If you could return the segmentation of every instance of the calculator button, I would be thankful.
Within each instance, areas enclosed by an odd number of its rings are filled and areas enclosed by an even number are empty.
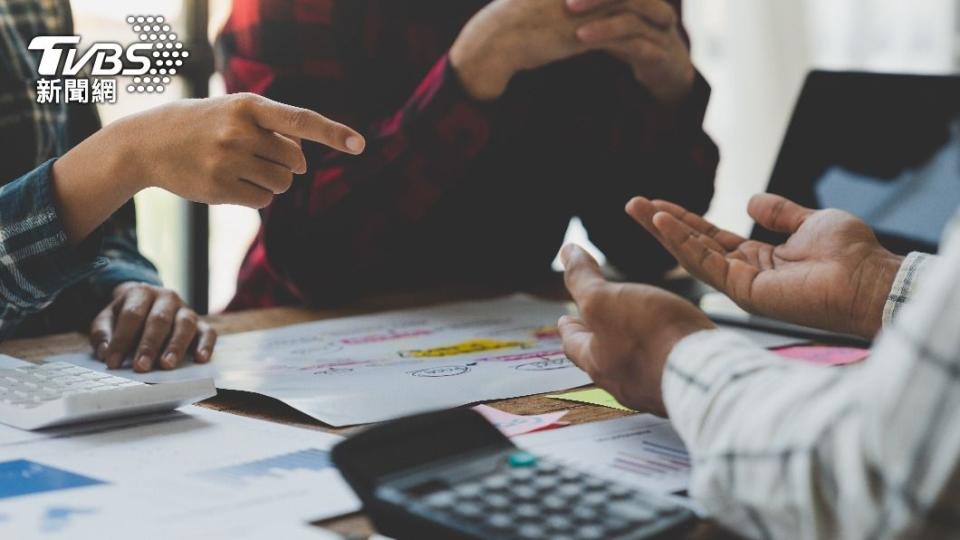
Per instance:
[[[550,461],[540,461],[538,467],[541,472],[548,473],[554,473],[560,471],[560,465],[554,462]]]
[[[483,485],[486,489],[493,490],[499,490],[507,488],[511,482],[507,476],[501,474],[497,474],[488,477],[483,480]]]
[[[588,523],[596,520],[599,515],[597,511],[593,509],[584,507],[575,507],[570,514],[579,521]]]
[[[575,470],[571,469],[562,469],[559,474],[562,479],[568,481],[573,481],[578,480],[582,477],[581,473]]]
[[[583,494],[583,489],[581,485],[577,484],[567,484],[562,486],[556,490],[556,494],[562,497],[567,498],[573,498],[578,497]]]
[[[479,505],[469,502],[465,502],[456,506],[453,511],[458,515],[464,518],[471,520],[479,518],[484,514],[483,510]]]
[[[616,484],[609,486],[608,492],[611,498],[616,499],[622,499],[630,497],[634,494],[634,490],[624,485]]]
[[[577,532],[576,538],[583,540],[603,540],[606,536],[606,532],[603,527],[595,525],[588,525],[580,528]]]
[[[583,481],[586,487],[592,490],[604,489],[608,486],[609,482],[605,480],[598,477],[588,477]]]
[[[547,531],[538,525],[531,524],[527,524],[520,527],[517,532],[520,538],[526,540],[538,540],[547,538]]]
[[[524,482],[532,479],[535,475],[533,470],[528,468],[518,468],[510,471],[510,478],[516,481]]]
[[[561,497],[554,495],[548,495],[542,499],[541,503],[545,509],[556,512],[561,511],[566,509],[568,505],[567,500]]]
[[[456,499],[453,493],[449,491],[442,491],[429,495],[425,500],[426,504],[433,509],[442,510],[448,509],[452,507]]]
[[[471,499],[476,497],[482,492],[481,485],[474,483],[466,483],[458,486],[454,489],[455,494],[465,499]]]
[[[588,507],[598,507],[603,506],[607,502],[607,498],[604,494],[600,493],[590,493],[581,498],[580,503]]]
[[[538,494],[536,490],[529,486],[524,485],[520,485],[513,489],[511,493],[514,499],[523,501],[528,500],[532,500],[536,498]]]
[[[635,522],[645,522],[654,519],[657,515],[656,511],[643,505],[628,502],[612,503],[608,508],[608,512],[618,517]]]
[[[507,497],[503,495],[497,494],[492,494],[487,497],[484,501],[489,508],[496,510],[502,510],[510,508],[511,504],[511,500]]]
[[[486,523],[492,529],[500,531],[513,529],[515,525],[513,518],[506,514],[497,513],[491,515],[487,518]]]
[[[563,532],[569,531],[573,526],[572,520],[564,516],[555,515],[549,517],[545,520],[545,524],[554,531]]]
[[[533,487],[539,490],[544,491],[553,490],[558,486],[559,482],[557,478],[550,476],[545,476],[537,478],[533,481]]]
[[[534,519],[539,517],[541,513],[538,507],[531,504],[521,504],[516,507],[513,512],[515,516],[520,518],[527,519]]]
[[[538,461],[537,456],[528,452],[522,451],[511,452],[508,458],[509,465],[514,468],[527,468],[536,466]]]
[[[615,534],[620,534],[627,531],[638,524],[635,522],[632,523],[623,519],[608,516],[604,518],[603,523],[607,530]]]

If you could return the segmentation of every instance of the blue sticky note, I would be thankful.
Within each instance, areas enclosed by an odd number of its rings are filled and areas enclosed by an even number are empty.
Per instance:
[[[15,460],[13,461],[0,462],[0,499],[90,486],[106,483],[99,480],[26,460]]]

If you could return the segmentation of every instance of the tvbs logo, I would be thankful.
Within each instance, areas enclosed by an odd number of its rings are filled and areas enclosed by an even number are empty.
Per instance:
[[[112,42],[95,42],[81,52],[80,48],[81,36],[37,36],[30,43],[28,49],[41,52],[38,68],[37,103],[51,103],[76,102],[112,103],[116,101],[117,76],[132,78],[126,88],[129,93],[163,93],[189,54],[175,32],[162,16],[127,16],[126,21],[138,38],[137,42],[125,46]]]

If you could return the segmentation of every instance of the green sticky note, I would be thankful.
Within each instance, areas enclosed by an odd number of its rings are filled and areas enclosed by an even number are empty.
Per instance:
[[[625,411],[636,412],[622,405],[610,394],[606,391],[601,389],[589,389],[548,396],[548,398],[594,405]]]

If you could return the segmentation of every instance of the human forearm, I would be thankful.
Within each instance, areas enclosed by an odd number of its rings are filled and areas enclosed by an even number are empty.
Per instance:
[[[135,172],[135,154],[129,146],[133,134],[126,132],[125,124],[121,123],[104,128],[72,149],[54,163],[52,183],[56,202],[68,240],[73,245],[80,243],[93,231],[102,224],[138,192],[147,186],[142,182],[143,177]]]
[[[954,511],[960,487],[956,482],[960,441],[953,428],[960,419],[960,392],[957,381],[960,344],[955,307],[960,295],[955,269],[960,262],[960,236],[954,246],[926,276],[927,282],[876,344],[869,359],[862,365],[838,368],[797,365],[757,348],[739,336],[719,331],[697,333],[680,342],[672,352],[663,381],[664,400],[673,423],[695,459],[691,492],[719,521],[749,536],[805,538],[899,537],[950,538],[955,532],[955,523],[941,518]]]
[[[351,154],[360,154],[365,146],[363,138],[347,126],[331,121],[314,111],[289,106],[254,95],[246,94],[199,100],[182,100],[125,118],[91,136],[57,161],[53,170],[55,195],[69,241],[77,244],[111,215],[137,192],[149,186],[159,187],[190,200],[208,204],[236,204],[257,208],[266,207],[276,194],[285,192],[292,185],[293,175],[305,172],[306,164],[300,145],[300,139],[321,143]]]
[[[838,538],[864,525],[865,515],[878,510],[869,490],[861,433],[862,417],[854,417],[849,409],[857,402],[855,379],[844,377],[840,370],[788,363],[737,335],[719,331],[697,333],[680,342],[671,355],[664,376],[662,393],[673,425],[684,441],[694,461],[690,493],[723,525],[749,538]]]

